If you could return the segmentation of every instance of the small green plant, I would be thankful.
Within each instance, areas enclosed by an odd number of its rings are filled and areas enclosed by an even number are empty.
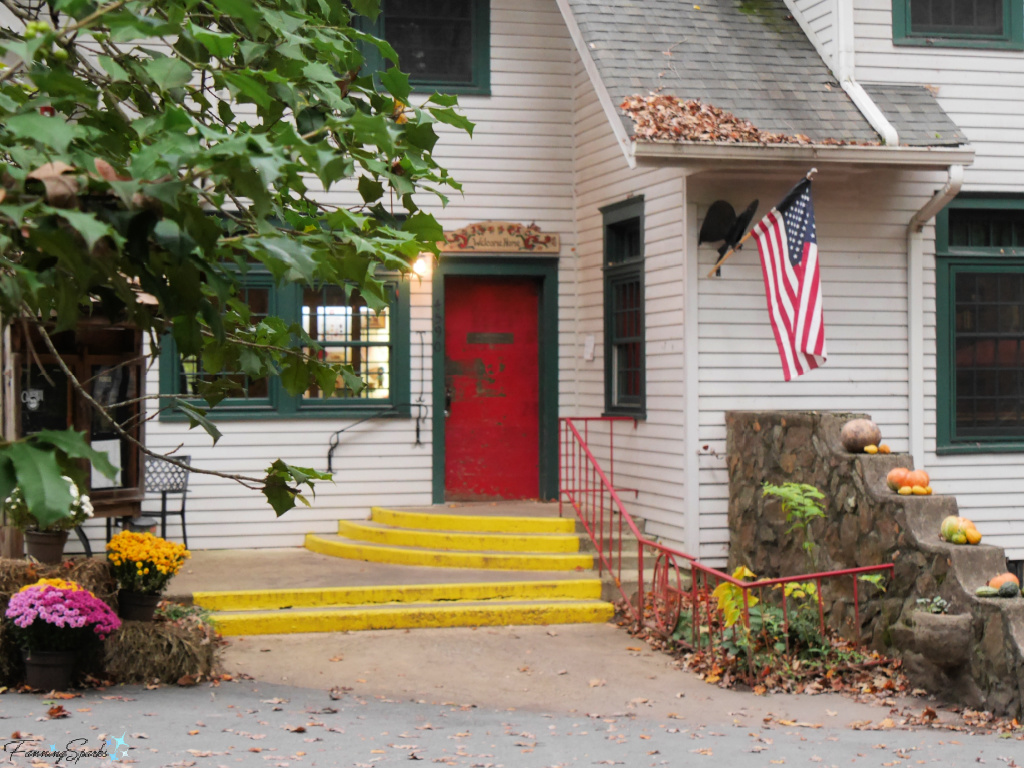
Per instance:
[[[765,482],[763,486],[763,497],[775,497],[781,501],[783,511],[790,526],[785,532],[788,534],[798,530],[803,532],[804,540],[802,546],[812,563],[816,563],[816,544],[813,540],[809,528],[810,523],[816,518],[824,518],[825,514],[820,501],[825,498],[823,493],[814,486],[802,483],[788,482],[781,485],[775,485]]]
[[[870,574],[863,574],[858,576],[858,580],[873,585],[882,592],[886,592],[885,581],[885,574],[881,573],[874,573]]]
[[[949,607],[949,602],[938,596],[931,598],[922,598],[915,600],[919,611],[935,614],[946,614]]]
[[[743,614],[743,595],[744,589],[730,582],[723,581],[715,589],[711,595],[717,600],[717,607],[722,612],[726,628],[732,627],[739,621]],[[756,575],[745,566],[740,566],[734,570],[732,577],[737,580],[756,579]],[[748,597],[747,606],[748,610],[758,604],[758,598],[751,594]]]

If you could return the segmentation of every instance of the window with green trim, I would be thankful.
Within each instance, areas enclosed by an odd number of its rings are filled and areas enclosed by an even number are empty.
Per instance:
[[[387,40],[399,55],[399,69],[410,74],[410,81],[416,91],[438,91],[457,94],[488,94],[490,89],[490,17],[489,0],[383,0],[381,13],[375,23],[367,23],[366,31]],[[380,69],[379,53],[374,48],[367,56],[370,65]]]
[[[320,347],[319,356],[327,362],[348,364],[366,386],[357,394],[339,377],[335,390],[328,396],[315,384],[299,396],[291,396],[276,377],[252,381],[242,373],[231,377],[237,385],[237,391],[209,411],[214,418],[309,417],[335,416],[356,418],[388,411],[401,416],[408,412],[409,390],[409,311],[408,286],[396,278],[385,283],[388,304],[378,312],[371,310],[355,286],[330,286],[312,288],[295,285],[276,286],[268,274],[252,273],[246,276],[243,291],[255,322],[268,315],[279,317],[289,324],[299,324]],[[177,395],[197,394],[196,384],[209,376],[196,358],[179,356],[173,340],[168,337],[161,355],[161,393]],[[163,411],[160,417],[171,419],[183,417],[179,412]]]
[[[1024,198],[962,197],[953,202],[937,219],[936,265],[937,273],[937,429],[939,451],[972,450],[1024,449]]]
[[[1020,0],[893,0],[893,41],[899,45],[922,45],[991,48],[1024,49],[1024,9]]]
[[[604,313],[605,361],[605,413],[642,417],[645,413],[645,337],[643,225],[643,197],[638,197],[602,208],[604,232]]]

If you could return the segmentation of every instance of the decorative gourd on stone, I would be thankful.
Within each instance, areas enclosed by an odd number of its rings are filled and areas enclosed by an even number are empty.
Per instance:
[[[1019,591],[1020,587],[1020,583],[1016,575],[1010,572],[1006,572],[990,579],[987,586],[997,589],[1001,589],[1005,584],[1009,583],[1015,585]]]
[[[941,539],[956,544],[978,544],[981,540],[982,536],[972,521],[964,517],[954,516],[948,516],[942,522],[940,530]]]
[[[930,478],[927,472],[923,470],[913,470],[903,467],[896,467],[889,471],[886,479],[888,487],[901,495],[931,495],[932,491],[930,484]]]
[[[881,440],[881,433],[876,423],[868,419],[854,419],[845,423],[841,430],[840,439],[843,446],[849,453],[862,453],[867,446],[878,446]]]

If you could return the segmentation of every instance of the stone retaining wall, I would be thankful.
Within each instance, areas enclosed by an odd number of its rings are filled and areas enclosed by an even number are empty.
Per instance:
[[[858,638],[879,650],[901,654],[913,683],[957,703],[1020,716],[1024,705],[1024,599],[980,599],[973,591],[1006,568],[1003,549],[985,545],[955,546],[941,541],[937,532],[944,516],[957,513],[956,499],[945,495],[901,497],[887,489],[884,478],[893,466],[913,467],[911,456],[851,454],[843,449],[838,437],[843,423],[864,414],[774,412],[730,412],[726,413],[729,484],[730,570],[743,564],[764,578],[893,562],[896,576],[883,593],[867,583],[860,583],[861,627],[854,627],[852,579],[822,585],[828,624],[845,635]],[[790,532],[778,500],[761,496],[764,483],[798,482],[814,485],[825,493],[825,518],[810,523],[809,532],[816,545],[813,562],[804,550],[801,531]],[[917,600],[937,595],[950,602],[949,613],[960,618],[918,620]],[[948,651],[965,643],[973,649],[966,657]]]

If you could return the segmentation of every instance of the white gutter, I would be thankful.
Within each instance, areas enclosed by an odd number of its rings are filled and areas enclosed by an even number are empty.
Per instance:
[[[895,166],[927,168],[947,168],[951,165],[968,165],[974,161],[974,150],[969,147],[846,145],[749,144],[700,142],[688,143],[644,140],[635,142],[634,154],[638,161],[676,161],[690,163],[720,163],[724,161],[765,164],[774,162],[807,163],[805,162]]]
[[[964,165],[956,164],[949,167],[947,183],[926,204],[911,217],[907,230],[908,358],[908,420],[910,451],[916,467],[924,468],[924,428],[925,416],[924,393],[924,330],[923,283],[924,277],[923,254],[923,230],[927,222],[945,207],[960,191],[964,177]]]
[[[836,50],[834,54],[823,46],[794,0],[785,0],[786,6],[822,59],[831,69],[838,82],[871,126],[879,135],[886,146],[899,147],[899,134],[866,92],[855,79],[855,45],[853,3],[846,0],[837,0],[833,6],[833,26]]]
[[[602,108],[610,124],[618,144],[630,168],[635,168],[636,161],[633,155],[633,143],[626,131],[618,107],[614,103],[599,73],[567,0],[555,0],[572,40]]]

